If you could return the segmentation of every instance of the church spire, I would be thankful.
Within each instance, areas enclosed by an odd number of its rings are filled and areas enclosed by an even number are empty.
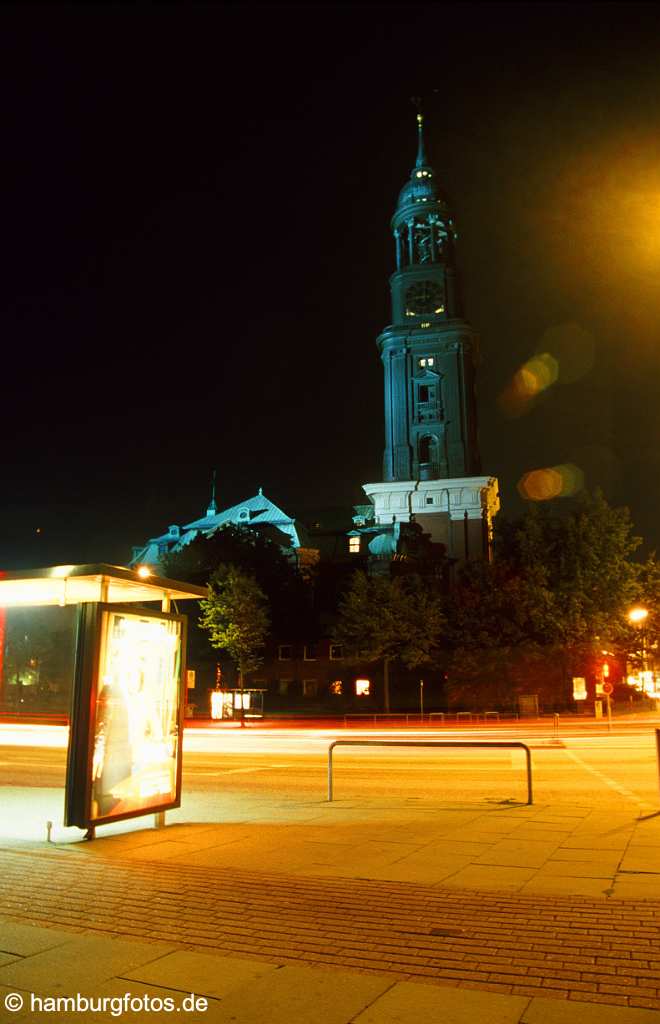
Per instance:
[[[213,516],[217,514],[216,495],[216,469],[214,468],[212,472],[212,476],[211,499],[208,507],[206,513],[207,516]]]
[[[418,135],[418,149],[415,167],[416,169],[428,166],[424,143],[423,124],[424,121],[422,113],[418,111],[417,115]]]

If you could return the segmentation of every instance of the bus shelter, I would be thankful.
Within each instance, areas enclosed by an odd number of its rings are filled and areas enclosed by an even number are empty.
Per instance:
[[[99,564],[57,566],[2,574],[0,586],[0,695],[7,705],[7,693],[20,715],[22,703],[34,687],[36,697],[27,702],[33,707],[55,692],[68,701],[69,725],[64,824],[84,828],[91,839],[97,825],[151,813],[161,816],[166,810],[181,805],[181,745],[185,699],[186,616],[171,611],[174,601],[206,598],[207,589],[125,568]]]
[[[217,687],[210,693],[210,711],[212,720],[239,720],[263,718],[264,714],[264,695],[267,691],[262,688],[247,687],[243,688],[225,688]]]

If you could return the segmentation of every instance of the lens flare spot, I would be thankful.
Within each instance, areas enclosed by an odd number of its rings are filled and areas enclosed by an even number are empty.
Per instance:
[[[584,488],[584,477],[579,467],[570,464],[533,470],[523,475],[518,484],[518,491],[525,500],[542,501],[560,497],[572,497]]]
[[[529,409],[532,402],[538,395],[556,382],[559,376],[559,364],[555,357],[546,352],[533,356],[521,367],[517,370],[508,386],[499,397],[499,404],[505,414],[513,417],[520,416]]]

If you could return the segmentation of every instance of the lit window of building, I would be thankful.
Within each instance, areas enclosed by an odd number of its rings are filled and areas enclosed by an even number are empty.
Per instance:
[[[356,696],[370,696],[370,680],[366,679],[357,679],[355,682],[355,690]]]
[[[426,357],[421,357],[418,361],[418,365],[422,368],[432,368],[435,363],[435,358],[431,356]]]
[[[316,697],[318,690],[318,682],[312,679],[303,680],[303,697]]]
[[[287,660],[291,660],[292,656],[292,645],[279,645],[278,650],[278,659],[283,661]]]
[[[360,536],[350,536],[349,539],[349,553],[355,554],[360,552]]]
[[[280,679],[278,682],[278,691],[280,696],[286,696],[289,694],[290,688],[293,682],[293,679]]]
[[[307,644],[304,648],[304,661],[316,660],[317,656],[317,648],[316,644]]]
[[[330,693],[333,695],[341,695],[343,691],[343,685],[341,680],[335,680],[330,683]]]
[[[330,644],[330,660],[341,660],[343,657],[343,648],[341,644]]]

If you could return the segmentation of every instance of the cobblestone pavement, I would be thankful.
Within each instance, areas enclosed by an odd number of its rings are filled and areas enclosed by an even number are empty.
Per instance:
[[[339,968],[419,982],[507,994],[660,1010],[660,900],[591,898],[472,890],[385,880],[328,877],[249,870],[224,865],[221,869],[99,855],[83,856],[71,848],[0,850],[0,912],[13,921],[174,944],[178,947],[276,963]]]

